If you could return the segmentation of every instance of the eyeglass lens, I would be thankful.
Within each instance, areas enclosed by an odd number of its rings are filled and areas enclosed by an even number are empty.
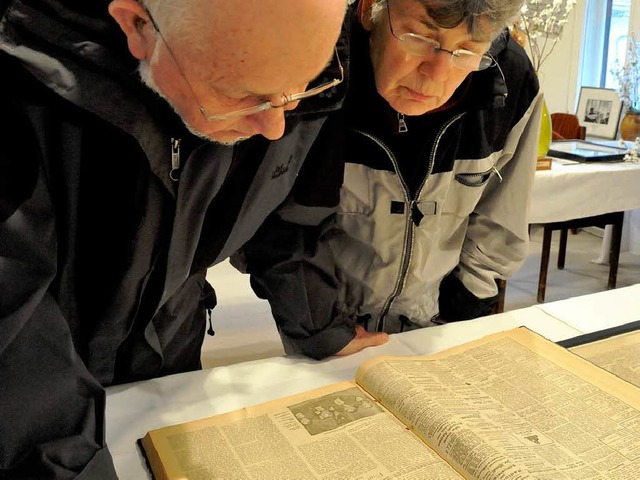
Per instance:
[[[424,57],[428,59],[433,59],[439,52],[444,52],[449,53],[452,65],[460,69],[475,71],[482,70],[492,65],[493,59],[487,55],[480,55],[473,52],[461,49],[452,51],[441,48],[439,42],[430,39],[414,33],[409,33],[397,34],[394,30],[391,18],[391,9],[387,0],[387,11],[389,20],[389,24],[392,35],[398,40],[405,51],[412,55]]]
[[[468,70],[481,70],[486,68],[491,65],[492,59],[485,55],[479,55],[469,51],[463,50],[459,50],[451,51],[441,48],[438,42],[410,33],[397,36],[406,52],[417,56],[422,56],[430,59],[435,57],[440,52],[445,52],[450,54],[452,64],[458,68]]]

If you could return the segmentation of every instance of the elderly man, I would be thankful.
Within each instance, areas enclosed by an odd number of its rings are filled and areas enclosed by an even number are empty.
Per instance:
[[[522,0],[361,0],[353,12],[351,34],[351,76],[344,111],[330,121],[345,129],[345,167],[338,214],[322,228],[297,227],[293,217],[272,217],[234,263],[253,274],[252,282],[258,294],[269,299],[287,352],[319,358],[335,354],[348,354],[386,341],[387,334],[488,314],[497,298],[496,279],[506,278],[519,267],[527,254],[527,209],[535,168],[541,100],[537,79],[525,51],[505,33],[505,28],[519,12]],[[325,196],[335,195],[329,183]],[[298,250],[286,251],[293,244]]]
[[[0,478],[117,478],[104,438],[104,386],[199,368],[207,312],[215,303],[215,294],[205,281],[205,271],[242,245],[289,192],[327,112],[340,107],[342,71],[336,46],[347,5],[343,0],[45,0],[0,0],[0,93],[2,99],[0,167]]]

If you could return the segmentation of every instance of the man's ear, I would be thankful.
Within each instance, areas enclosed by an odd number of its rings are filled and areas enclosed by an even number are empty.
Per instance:
[[[373,25],[371,19],[371,10],[373,3],[374,5],[375,0],[360,0],[358,7],[358,14],[359,20],[363,27],[368,31],[372,31]]]
[[[132,55],[139,60],[149,60],[152,54],[155,43],[155,38],[150,38],[145,30],[150,24],[146,11],[140,2],[136,0],[113,0],[108,7],[108,11],[118,24],[126,36],[129,49]]]

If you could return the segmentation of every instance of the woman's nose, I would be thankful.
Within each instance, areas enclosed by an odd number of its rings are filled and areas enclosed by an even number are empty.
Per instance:
[[[430,59],[422,62],[419,67],[418,70],[420,74],[427,76],[432,80],[442,82],[448,79],[452,67],[451,55],[448,51],[440,50],[437,54]]]

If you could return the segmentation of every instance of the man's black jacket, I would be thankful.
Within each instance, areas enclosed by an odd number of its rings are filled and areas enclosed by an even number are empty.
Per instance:
[[[104,434],[105,386],[200,368],[200,350],[205,328],[205,309],[216,301],[205,280],[206,269],[228,257],[255,233],[265,217],[286,199],[299,173],[307,179],[301,165],[324,120],[321,113],[338,107],[340,91],[302,106],[288,118],[286,136],[276,143],[257,138],[233,148],[209,144],[192,136],[165,103],[140,83],[122,33],[106,11],[109,1],[45,0],[0,1],[0,139],[0,307],[0,478],[79,478],[91,480],[116,477]],[[181,168],[171,180],[171,153],[180,139]]]

